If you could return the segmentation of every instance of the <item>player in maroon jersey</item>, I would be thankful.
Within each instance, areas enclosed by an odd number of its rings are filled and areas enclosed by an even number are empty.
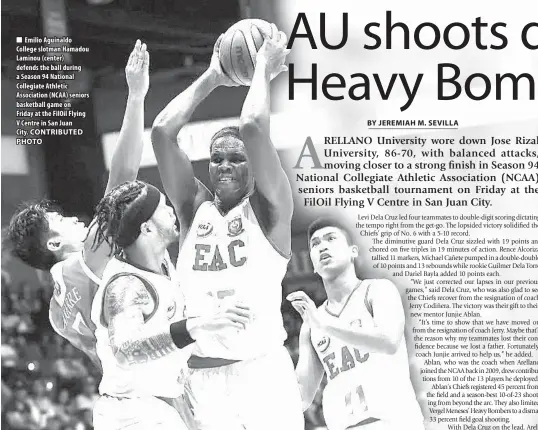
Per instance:
[[[101,367],[95,352],[94,326],[90,317],[91,305],[103,271],[111,256],[109,247],[106,242],[96,249],[91,250],[97,227],[92,223],[88,228],[75,217],[66,217],[48,201],[42,201],[36,204],[25,204],[11,219],[6,236],[13,254],[33,268],[50,271],[54,280],[54,293],[50,305],[50,322],[55,331],[88,355],[97,366]],[[138,40],[128,60],[125,71],[129,92],[125,113],[117,145],[112,159],[109,178],[105,194],[117,185],[136,179],[142,155],[144,123],[144,102],[149,86],[149,55],[146,45]]]

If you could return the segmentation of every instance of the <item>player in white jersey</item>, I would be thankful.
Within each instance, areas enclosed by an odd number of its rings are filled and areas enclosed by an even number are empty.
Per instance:
[[[139,181],[125,183],[115,188],[102,199],[97,208],[96,217],[98,227],[95,247],[106,241],[115,256],[106,267],[92,306],[92,320],[96,327],[97,354],[103,367],[103,376],[99,389],[101,396],[94,409],[94,425],[96,429],[167,429],[174,430],[187,428],[180,415],[173,406],[183,392],[184,369],[191,350],[187,346],[204,331],[216,332],[227,327],[242,330],[249,318],[248,308],[233,307],[220,314],[216,313],[208,318],[183,319],[184,303],[177,278],[166,249],[178,236],[173,209],[166,204],[165,197],[154,187]]]
[[[291,252],[291,221],[293,206],[290,185],[269,136],[270,92],[270,79],[285,69],[286,36],[273,27],[273,37],[265,40],[257,55],[254,77],[242,110],[240,127],[228,127],[216,133],[210,141],[209,175],[215,193],[214,197],[194,176],[193,169],[186,154],[177,143],[177,136],[183,125],[187,123],[198,104],[220,85],[233,86],[233,82],[222,72],[218,57],[219,38],[216,44],[210,67],[199,79],[169,103],[153,122],[152,141],[164,187],[180,221],[180,249],[177,268],[185,298],[186,314],[190,316],[205,315],[231,303],[244,303],[251,309],[254,318],[244,331],[235,330],[198,337],[189,365],[191,373],[188,383],[188,393],[199,429],[304,429],[299,392],[292,361],[283,345],[285,337],[281,313],[282,291],[281,284]]]
[[[367,430],[390,429],[423,430],[423,417],[410,380],[408,358],[403,332],[405,323],[403,309],[398,291],[390,281],[383,279],[360,279],[356,276],[354,261],[358,254],[358,248],[353,244],[351,236],[343,225],[337,221],[329,219],[321,219],[312,224],[308,231],[310,254],[315,271],[322,278],[328,299],[318,310],[310,298],[302,291],[291,293],[288,298],[304,320],[300,335],[299,363],[296,370],[301,389],[304,410],[309,407],[319,387],[323,374],[327,374],[327,385],[323,394],[323,410],[328,430],[343,430],[353,428],[363,428]]]
[[[96,230],[95,225],[88,228],[75,217],[66,217],[47,200],[36,204],[25,205],[12,218],[6,235],[13,254],[34,268],[42,270],[50,270],[54,283],[54,294],[51,300],[49,313],[51,325],[55,331],[89,356],[98,368],[101,367],[95,352],[95,327],[91,320],[90,313],[91,305],[103,271],[110,258],[110,249],[106,244],[96,249],[91,249]],[[105,193],[123,182],[135,179],[139,168],[143,146],[144,112],[144,102],[149,86],[149,54],[145,45],[138,40],[128,60],[125,71],[129,92],[124,118],[117,145],[112,159],[109,178]]]

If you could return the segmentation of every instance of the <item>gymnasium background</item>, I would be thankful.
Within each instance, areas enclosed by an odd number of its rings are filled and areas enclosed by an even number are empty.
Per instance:
[[[260,0],[71,0],[3,0],[2,5],[2,148],[1,203],[2,227],[7,224],[16,207],[23,201],[46,197],[57,201],[67,213],[88,221],[105,188],[109,161],[123,117],[127,93],[123,68],[137,37],[147,43],[151,56],[150,87],[145,106],[145,121],[148,131],[157,113],[208,66],[215,39],[240,18],[253,17],[279,22],[273,2]],[[2,251],[2,427],[28,429],[91,429],[91,407],[95,398],[99,375],[85,357],[52,332],[48,320],[48,304],[52,291],[47,274],[35,272]],[[84,67],[76,82],[79,90],[90,92],[90,99],[77,107],[87,112],[87,117],[79,123],[85,135],[66,138],[48,137],[40,147],[15,146],[16,116],[15,37],[70,35],[74,44],[90,47],[90,54],[74,56],[73,63]],[[194,167],[196,175],[207,184],[207,138],[222,125],[236,122],[247,88],[218,89],[199,108],[183,134],[197,146]],[[293,256],[283,285],[284,293],[305,288],[319,303],[325,298],[319,279],[313,274],[306,245],[305,230],[315,215],[297,204],[292,226]],[[272,137],[285,164],[290,164],[289,147],[301,147],[308,132],[284,123],[276,113],[272,125]],[[300,321],[291,307],[283,305],[284,317],[289,336],[287,345],[293,358],[297,360],[297,337]],[[163,189],[148,139],[139,178]],[[324,428],[319,396],[306,415],[308,429]],[[286,83],[281,79],[274,84],[275,91]],[[279,413],[268,403],[267,414]]]

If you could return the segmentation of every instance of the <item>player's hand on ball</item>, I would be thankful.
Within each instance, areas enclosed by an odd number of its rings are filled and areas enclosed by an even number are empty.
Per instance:
[[[126,78],[129,89],[129,94],[132,96],[145,97],[149,88],[149,63],[150,59],[146,44],[142,42],[138,39],[134,48],[129,57],[125,70]]]
[[[221,34],[215,43],[213,52],[209,68],[213,72],[216,79],[215,85],[220,86],[229,86],[227,87],[239,86],[239,84],[235,82],[227,76],[224,72],[220,63],[219,54],[219,50],[224,34]]]
[[[285,64],[285,60],[290,51],[291,50],[285,48],[288,40],[286,35],[282,31],[278,31],[276,25],[272,24],[272,37],[266,37],[262,46],[258,52],[256,58],[256,65],[261,64],[265,66],[267,70],[270,74],[272,80],[281,73],[287,71],[288,68]]]
[[[292,305],[295,309],[300,315],[304,322],[308,323],[312,327],[319,327],[321,323],[316,305],[308,295],[302,291],[298,291],[291,293],[287,296],[287,300],[291,302]]]

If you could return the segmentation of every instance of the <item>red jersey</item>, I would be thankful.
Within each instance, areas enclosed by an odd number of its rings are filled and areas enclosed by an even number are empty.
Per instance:
[[[91,310],[94,297],[98,289],[100,280],[84,262],[82,252],[74,254],[65,260],[54,265],[50,271],[54,281],[54,293],[50,303],[49,314],[49,320],[54,330],[60,335],[66,339],[74,346],[85,353],[101,371],[102,367],[96,353],[95,325],[91,319]]]

